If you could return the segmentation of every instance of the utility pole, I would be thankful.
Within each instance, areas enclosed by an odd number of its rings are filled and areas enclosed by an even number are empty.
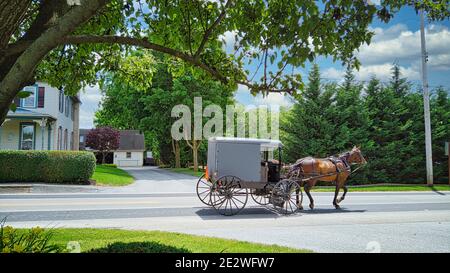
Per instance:
[[[427,182],[428,187],[433,185],[433,174],[432,155],[431,132],[430,116],[429,95],[427,75],[427,68],[426,63],[428,59],[425,42],[424,17],[424,12],[423,8],[420,12],[420,24],[421,40],[422,62],[422,74],[423,94],[424,106],[425,140],[426,160]]]

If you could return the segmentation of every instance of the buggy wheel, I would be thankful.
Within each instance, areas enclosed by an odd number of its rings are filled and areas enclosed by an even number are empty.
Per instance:
[[[251,194],[251,196],[254,202],[260,205],[262,205],[264,206],[269,204],[270,203],[270,199],[271,195],[270,194],[260,195],[255,194],[254,190]]]
[[[212,205],[211,200],[211,188],[212,184],[209,180],[205,179],[205,175],[202,175],[199,179],[196,186],[196,191],[197,195],[201,202],[205,204],[206,205],[210,206]]]
[[[283,179],[276,184],[272,190],[271,201],[277,211],[283,214],[291,214],[296,212],[299,208],[301,206],[303,197],[300,185],[296,181],[287,179]]]
[[[215,181],[212,186],[211,191],[211,203],[215,210],[219,213],[223,215],[228,216],[234,215],[240,212],[245,206],[247,202],[248,198],[248,190],[245,188],[241,188],[240,179],[234,176],[224,176]]]

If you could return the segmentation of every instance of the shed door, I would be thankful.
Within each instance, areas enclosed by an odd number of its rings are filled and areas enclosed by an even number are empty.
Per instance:
[[[232,143],[215,143],[218,146],[217,150],[218,176],[220,177],[226,175],[233,175],[238,177],[244,181],[260,181],[261,163],[260,144],[252,144],[244,143],[246,144]]]

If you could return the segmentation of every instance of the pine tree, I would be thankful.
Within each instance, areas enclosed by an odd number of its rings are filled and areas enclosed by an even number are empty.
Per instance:
[[[281,136],[282,140],[285,145],[285,159],[289,162],[293,162],[302,157],[310,155],[311,156],[322,157],[329,154],[329,147],[333,147],[333,132],[335,128],[327,115],[332,103],[332,91],[328,90],[324,90],[320,80],[320,73],[318,65],[315,63],[309,75],[309,81],[307,86],[301,97],[297,98],[298,102],[293,107],[287,114],[283,114],[280,122],[280,126],[283,132]]]
[[[405,96],[410,88],[410,86],[405,78],[401,78],[400,66],[396,63],[394,63],[392,68],[391,69],[392,74],[390,82],[390,85],[394,91],[396,95],[400,97]]]

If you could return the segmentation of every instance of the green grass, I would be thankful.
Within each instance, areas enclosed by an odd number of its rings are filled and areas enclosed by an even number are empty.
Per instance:
[[[378,184],[374,185],[354,186],[348,186],[349,192],[360,192],[377,191],[384,192],[393,191],[391,192],[400,191],[450,191],[450,185],[435,185],[432,187],[425,185],[395,185]],[[329,187],[327,186],[320,186],[312,188],[312,191],[321,192],[334,192],[335,190],[334,186]]]
[[[195,172],[192,168],[167,168],[167,170],[172,171],[177,173],[181,173],[198,177],[202,176],[204,173],[204,171],[199,171]]]
[[[97,185],[108,186],[121,186],[128,185],[134,182],[134,178],[124,170],[112,166],[102,165],[97,165],[95,169],[94,173],[92,177],[96,182]]]
[[[135,231],[111,229],[82,229],[53,229],[54,234],[50,243],[66,246],[68,241],[75,241],[79,243],[81,248],[81,252],[182,252],[205,253],[218,253],[223,252],[228,253],[251,252],[275,253],[282,252],[310,252],[312,251],[301,249],[296,249],[275,245],[266,245],[234,240],[222,239],[211,237],[197,236],[185,234],[159,231]]]

